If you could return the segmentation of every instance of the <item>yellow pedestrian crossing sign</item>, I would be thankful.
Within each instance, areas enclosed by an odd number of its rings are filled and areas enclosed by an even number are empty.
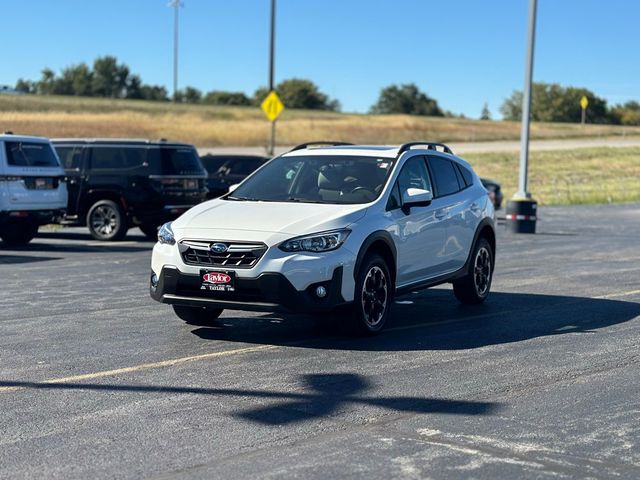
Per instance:
[[[586,96],[582,96],[581,101],[580,99],[580,104],[583,110],[587,108],[589,103],[588,99]]]
[[[285,107],[276,92],[272,90],[267,96],[261,104],[261,108],[264,112],[267,118],[273,123],[279,116]]]

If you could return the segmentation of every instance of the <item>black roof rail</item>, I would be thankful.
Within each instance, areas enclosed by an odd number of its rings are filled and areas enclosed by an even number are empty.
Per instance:
[[[445,153],[453,155],[453,152],[449,146],[445,144],[441,143],[432,142],[424,141],[415,141],[409,142],[401,145],[398,151],[398,156],[407,151],[414,146],[423,145],[427,146],[427,149],[432,150],[436,150],[437,152],[437,147],[441,147]]]
[[[336,141],[312,141],[314,142],[309,142],[298,145],[294,147],[289,151],[291,152],[299,150],[306,149],[311,146],[319,146],[323,145],[334,146],[345,146],[354,145],[353,143]]]

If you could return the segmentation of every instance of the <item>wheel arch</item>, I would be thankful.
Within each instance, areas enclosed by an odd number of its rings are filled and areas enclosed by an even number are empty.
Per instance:
[[[362,244],[358,252],[354,268],[354,279],[356,278],[364,260],[370,254],[376,253],[383,257],[387,263],[392,279],[394,287],[396,282],[397,258],[397,250],[390,233],[381,229],[369,235]]]

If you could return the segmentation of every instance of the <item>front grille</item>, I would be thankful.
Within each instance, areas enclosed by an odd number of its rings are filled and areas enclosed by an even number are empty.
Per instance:
[[[183,240],[180,244],[180,251],[184,262],[188,265],[211,267],[244,268],[250,268],[254,266],[264,254],[268,247],[263,243],[230,242],[228,241],[207,241]],[[221,243],[227,246],[227,251],[220,253],[213,252],[210,247],[216,243]]]

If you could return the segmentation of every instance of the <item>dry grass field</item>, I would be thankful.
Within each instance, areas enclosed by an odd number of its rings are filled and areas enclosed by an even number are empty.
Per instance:
[[[0,96],[0,131],[10,130],[16,133],[58,137],[103,137],[166,138],[192,143],[199,147],[232,146],[264,146],[268,140],[269,125],[258,107],[224,107],[129,100],[116,100],[75,97],[13,96]],[[356,143],[395,144],[418,138],[425,138],[445,142],[462,141],[514,140],[519,138],[520,126],[518,122],[486,121],[401,115],[371,115],[292,110],[285,110],[278,122],[278,144],[290,145],[318,139],[344,140]],[[625,127],[615,126],[536,123],[532,125],[532,139],[628,136],[640,136],[640,127]]]
[[[557,151],[535,151],[530,153],[529,174],[529,189],[541,205],[582,204],[640,202],[640,148],[581,148],[581,149]],[[464,158],[472,164],[479,175],[499,180],[507,200],[517,191],[519,160],[518,152],[465,154]]]

